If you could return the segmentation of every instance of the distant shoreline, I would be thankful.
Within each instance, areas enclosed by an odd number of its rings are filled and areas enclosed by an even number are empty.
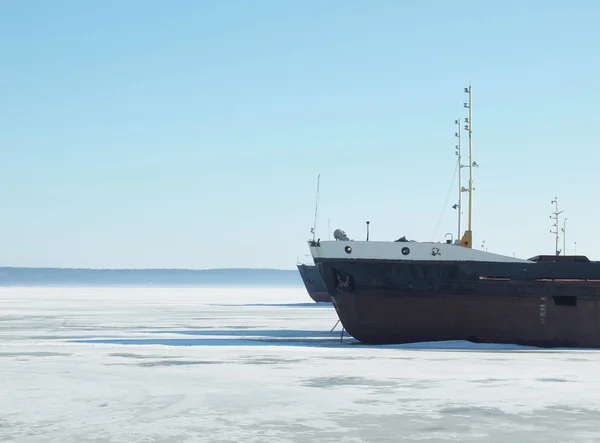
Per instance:
[[[0,286],[63,286],[86,287],[95,286],[118,287],[171,287],[175,286],[182,287],[294,287],[304,285],[297,270],[292,270],[240,268],[227,268],[198,270],[190,269],[101,269],[79,268],[37,268],[15,267],[0,267]]]
[[[152,271],[164,271],[209,272],[243,272],[247,271],[256,272],[254,271],[263,272],[296,272],[296,269],[259,268],[208,268],[204,269],[186,268],[89,268],[67,267],[31,267],[9,266],[0,266],[0,272],[8,270],[41,270],[64,271],[92,271],[96,272],[103,271]]]

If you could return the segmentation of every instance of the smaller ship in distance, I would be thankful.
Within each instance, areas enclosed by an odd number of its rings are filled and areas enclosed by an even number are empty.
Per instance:
[[[324,283],[315,265],[313,264],[297,264],[300,275],[308,293],[312,300],[316,302],[331,302],[330,296]]]

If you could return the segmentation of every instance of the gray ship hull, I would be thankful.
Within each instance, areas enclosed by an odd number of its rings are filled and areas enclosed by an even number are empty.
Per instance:
[[[331,299],[324,283],[315,265],[299,264],[297,266],[301,277],[308,293],[312,300],[316,302],[331,302]]]

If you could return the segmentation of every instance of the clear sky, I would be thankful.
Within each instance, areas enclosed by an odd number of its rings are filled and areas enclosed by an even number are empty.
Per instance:
[[[215,268],[220,267],[268,267],[290,269],[309,252],[306,243],[313,222],[316,178],[321,173],[321,198],[318,235],[326,240],[328,219],[355,239],[364,239],[365,220],[370,220],[372,240],[393,240],[403,235],[416,240],[443,240],[445,232],[456,233],[456,187],[445,205],[455,166],[455,118],[466,116],[464,86],[473,85],[473,150],[480,167],[475,170],[474,243],[478,247],[484,239],[489,251],[525,257],[554,251],[550,202],[556,195],[567,219],[567,248],[600,260],[599,216],[600,129],[600,3],[593,1],[356,1],[157,1],[5,0],[0,3],[0,223],[1,229],[0,265],[14,266]]]

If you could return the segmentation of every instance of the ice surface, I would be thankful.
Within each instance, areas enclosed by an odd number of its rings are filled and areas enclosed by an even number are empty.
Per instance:
[[[303,289],[176,289],[0,288],[0,442],[166,442],[399,442],[403,441],[520,442],[600,442],[600,353],[595,351],[542,350],[505,346],[475,345],[459,342],[378,347],[362,346],[346,336],[340,345],[340,329],[329,332],[338,318],[330,304],[314,304]]]

